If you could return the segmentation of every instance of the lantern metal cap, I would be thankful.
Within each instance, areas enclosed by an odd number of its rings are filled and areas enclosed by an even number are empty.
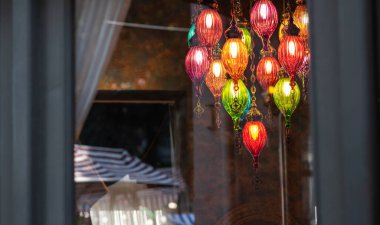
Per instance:
[[[231,22],[231,26],[226,30],[225,35],[225,36],[227,39],[232,38],[237,38],[241,39],[243,37],[243,33],[242,32],[237,25],[237,22],[235,17],[233,18],[232,18]]]

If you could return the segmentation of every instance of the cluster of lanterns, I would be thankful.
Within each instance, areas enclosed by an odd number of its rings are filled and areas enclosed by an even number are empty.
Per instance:
[[[308,15],[307,8],[302,0],[297,0],[297,6],[295,12],[291,14],[289,4],[283,15],[280,27],[279,36],[280,42],[277,53],[278,61],[276,57],[275,50],[270,44],[270,40],[279,23],[277,10],[271,0],[254,0],[250,13],[251,33],[247,28],[248,22],[244,22],[242,18],[238,18],[235,5],[241,6],[240,0],[234,0],[232,3],[233,13],[230,25],[224,34],[226,40],[222,48],[219,47],[219,42],[223,34],[223,21],[216,8],[201,10],[191,27],[188,34],[189,50],[185,60],[186,72],[194,84],[198,101],[194,110],[199,115],[204,111],[200,103],[202,92],[201,88],[204,81],[215,98],[215,108],[217,113],[216,124],[220,127],[220,115],[221,101],[224,108],[233,120],[234,130],[237,134],[241,130],[241,135],[245,146],[251,154],[254,160],[254,165],[257,169],[259,156],[265,145],[267,136],[266,129],[262,121],[262,116],[260,119],[254,118],[262,114],[256,109],[255,87],[255,79],[259,82],[264,91],[273,96],[274,103],[285,118],[285,127],[290,128],[290,119],[300,100],[301,92],[295,79],[297,75],[303,82],[309,72],[310,58],[310,52],[308,46]],[[262,40],[261,58],[256,66],[256,76],[254,72],[253,34],[256,33]],[[251,79],[252,83],[251,91],[246,87],[244,73],[248,65],[250,60],[252,73]],[[293,23],[299,30],[298,35],[291,35],[289,26]],[[240,124],[245,119],[245,126],[241,129]]]

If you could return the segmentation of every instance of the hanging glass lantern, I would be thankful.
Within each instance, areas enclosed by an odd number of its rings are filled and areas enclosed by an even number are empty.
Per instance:
[[[296,82],[292,90],[290,78],[281,78],[277,83],[273,94],[273,98],[275,103],[277,107],[281,112],[285,118],[286,122],[285,126],[290,129],[291,123],[291,116],[298,105],[300,98],[300,90]]]
[[[217,44],[219,41],[222,35],[223,31],[223,25],[222,20],[219,14],[216,10],[212,9],[204,9],[200,14],[197,19],[196,24],[196,31],[198,38],[202,45],[203,45],[210,48]]]
[[[299,35],[301,38],[302,39],[307,39],[308,35],[309,19],[308,11],[306,5],[302,3],[298,4],[293,15],[293,19],[294,25],[296,25],[300,30]]]
[[[270,87],[274,87],[278,79],[278,72],[281,70],[280,65],[277,60],[277,59],[272,56],[266,56],[259,60],[256,71],[257,79],[264,90],[264,91],[268,92],[268,91]]]
[[[190,49],[191,46],[191,40],[194,36],[196,33],[196,25],[194,24],[193,23],[189,29],[187,39],[188,45]]]
[[[201,107],[200,103],[201,89],[201,84],[205,75],[208,71],[210,63],[207,48],[198,46],[194,46],[189,49],[189,50],[185,60],[185,66],[187,74],[194,84],[196,89],[196,96],[198,99],[197,105],[194,110],[197,114],[198,116],[205,110]]]
[[[264,50],[268,52],[269,48],[268,44],[269,40],[276,28],[278,23],[278,17],[276,8],[273,3],[269,0],[259,0],[257,1],[256,1],[251,10],[250,15],[250,21],[251,25],[256,33],[259,35],[262,40]]]
[[[259,156],[262,151],[264,148],[266,142],[267,134],[266,129],[263,123],[259,121],[250,121],[245,124],[245,125],[242,132],[243,142],[245,146],[252,156],[254,160],[254,168],[258,169],[259,161]]]
[[[241,78],[248,64],[248,53],[247,49],[244,44],[240,38],[232,38],[227,40],[223,47],[222,52],[222,58],[223,64],[231,78],[236,81]]]
[[[221,60],[219,59],[214,59],[211,64],[210,67],[209,71],[206,76],[205,80],[207,86],[213,95],[215,100],[216,120],[217,127],[219,128],[221,124],[220,115],[220,109],[221,107],[220,98],[222,90],[226,82],[226,70],[225,70]]]
[[[305,53],[305,48],[300,38],[296,36],[288,35],[280,42],[280,44],[278,50],[278,57],[279,61],[286,71],[288,72],[291,79],[291,85],[292,89],[295,85],[295,82],[294,77],[301,68],[304,59]]]
[[[235,83],[239,86],[238,87],[237,89],[234,82],[232,79],[228,79],[222,91],[222,102],[224,107],[227,112],[231,117],[233,119],[235,132],[239,131],[239,119],[244,112],[244,111],[249,103],[250,96],[248,90],[244,84],[241,80],[239,80]]]
[[[251,54],[252,50],[252,40],[250,32],[246,27],[240,27],[240,29],[242,32],[243,33],[242,37],[242,41],[245,45],[247,49],[249,55]]]

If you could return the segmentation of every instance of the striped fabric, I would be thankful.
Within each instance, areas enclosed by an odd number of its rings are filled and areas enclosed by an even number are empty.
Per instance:
[[[105,182],[116,182],[121,180],[123,181],[147,184],[169,185],[174,186],[179,186],[179,181],[166,172],[162,172],[143,162],[138,158],[128,153],[126,150],[113,148],[97,147],[82,145],[75,145],[74,148],[75,176],[75,182],[99,182],[101,180]]]

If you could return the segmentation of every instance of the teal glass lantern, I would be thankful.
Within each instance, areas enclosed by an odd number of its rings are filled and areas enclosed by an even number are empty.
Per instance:
[[[193,23],[189,29],[187,39],[189,49],[191,46],[191,40],[194,36],[196,32],[196,25],[194,24]]]
[[[234,81],[232,79],[228,79],[223,89],[222,94],[222,102],[225,109],[232,119],[234,124],[234,131],[238,131],[240,127],[239,128],[240,117],[242,116],[248,105],[250,100],[250,96],[249,91],[245,85],[240,79],[236,81]]]
[[[243,34],[242,36],[242,40],[248,51],[249,56],[252,52],[252,38],[249,30],[245,27],[240,27],[240,31],[241,30]]]
[[[275,86],[273,96],[274,101],[277,107],[281,112],[285,118],[286,122],[285,126],[287,127],[285,128],[290,128],[291,124],[290,122],[292,114],[298,105],[300,100],[300,90],[298,84],[294,81],[295,85],[293,89],[292,90],[291,84],[290,86],[291,82],[290,78],[281,78],[277,83]]]

